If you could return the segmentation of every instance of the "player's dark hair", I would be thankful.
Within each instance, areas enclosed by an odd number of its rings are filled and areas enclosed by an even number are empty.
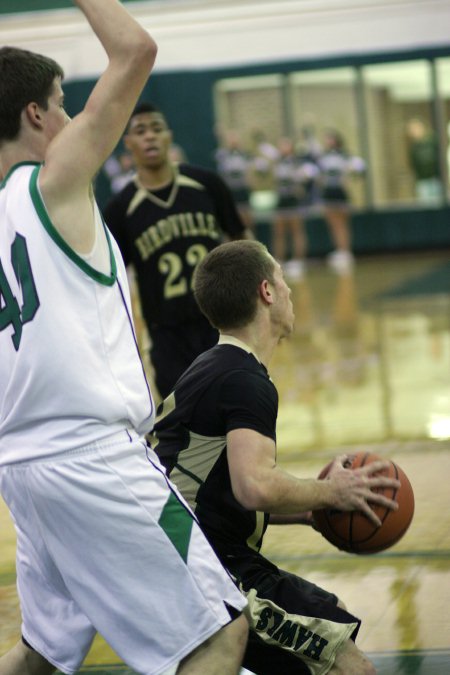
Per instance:
[[[52,93],[55,77],[63,78],[64,74],[62,68],[51,58],[22,49],[7,46],[0,48],[0,142],[7,140],[14,140],[20,132],[22,110],[30,103],[35,102],[45,111],[48,107],[48,100]]]
[[[257,310],[258,290],[263,280],[274,281],[274,261],[267,249],[261,242],[250,240],[239,240],[222,244],[210,251],[197,267],[194,278],[194,295],[201,310],[213,326],[221,330],[241,328],[250,323],[255,316]]]
[[[166,120],[164,113],[155,105],[151,103],[147,102],[139,102],[135,107],[129,119],[127,127],[127,131],[129,130],[130,124],[133,118],[138,115],[147,113],[151,114],[152,113],[158,113]]]

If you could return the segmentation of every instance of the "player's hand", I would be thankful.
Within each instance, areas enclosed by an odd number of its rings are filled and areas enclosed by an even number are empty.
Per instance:
[[[381,526],[381,520],[368,504],[379,505],[394,510],[398,509],[397,502],[385,496],[382,491],[385,488],[398,489],[401,485],[399,480],[381,475],[379,472],[389,469],[390,461],[378,460],[353,470],[351,468],[352,455],[342,455],[337,457],[331,466],[327,476],[332,488],[332,502],[331,507],[344,511],[358,510],[365,514],[374,525]]]

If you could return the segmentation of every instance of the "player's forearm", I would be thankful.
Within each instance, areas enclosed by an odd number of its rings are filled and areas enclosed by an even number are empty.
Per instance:
[[[272,514],[290,514],[300,511],[313,511],[325,508],[334,508],[345,511],[359,510],[370,515],[371,510],[368,504],[380,504],[388,508],[397,509],[396,502],[383,494],[379,489],[385,487],[396,489],[400,488],[400,482],[396,479],[386,476],[382,473],[386,468],[386,461],[381,460],[353,470],[344,467],[346,456],[340,456],[334,461],[326,480],[306,479],[299,479],[281,470],[275,465],[272,470],[265,467],[255,471],[244,480],[241,503],[249,509],[268,512]]]
[[[108,54],[109,62],[90,95],[82,112],[54,139],[47,152],[46,165],[48,170],[47,196],[58,201],[60,197],[66,199],[68,193],[76,194],[85,193],[86,181],[90,182],[102,164],[110,155],[122,135],[129,117],[150,74],[156,55],[156,45],[146,31],[134,20],[117,0],[73,0],[83,13]]]
[[[247,509],[267,512],[273,514],[294,514],[322,508],[332,505],[333,497],[329,481],[321,481],[314,479],[298,479],[276,467],[271,471],[255,474],[253,478],[248,479],[241,493],[235,496]]]
[[[306,512],[283,514],[270,514],[269,524],[274,525],[281,525],[300,524],[312,526],[313,525],[312,514],[311,510]]]
[[[148,53],[154,61],[157,48],[155,42],[148,33],[125,9],[118,0],[73,0],[83,13],[110,58],[117,57],[126,58],[127,54],[131,56],[137,53]]]

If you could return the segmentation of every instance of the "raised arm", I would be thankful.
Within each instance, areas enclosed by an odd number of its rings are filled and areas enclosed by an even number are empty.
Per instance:
[[[64,220],[66,213],[65,204],[75,202],[87,194],[91,181],[120,139],[131,113],[150,74],[156,55],[156,44],[146,31],[139,25],[117,0],[73,0],[85,16],[106,52],[108,59],[108,65],[96,84],[83,110],[58,133],[48,146],[40,179],[40,185],[46,204],[57,225]]]
[[[300,479],[284,471],[277,466],[275,459],[275,443],[269,438],[249,429],[237,429],[227,433],[227,454],[232,487],[235,498],[247,509],[267,512],[273,514],[294,514],[327,507],[331,507],[346,511],[361,510],[377,525],[382,524],[368,503],[381,504],[391,508],[397,508],[396,502],[374,492],[371,489],[384,486],[399,487],[399,481],[379,476],[373,475],[387,466],[388,462],[375,462],[356,470],[344,469],[343,458],[337,459],[329,475],[329,480]]]

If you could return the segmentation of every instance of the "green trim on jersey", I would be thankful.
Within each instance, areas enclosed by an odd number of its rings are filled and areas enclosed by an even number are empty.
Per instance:
[[[193,522],[193,517],[184,506],[172,491],[162,511],[158,522],[174,546],[185,563],[187,563],[188,553]]]
[[[38,216],[47,232],[59,248],[85,273],[99,283],[108,286],[112,286],[116,282],[117,276],[117,268],[109,234],[107,229],[103,223],[109,251],[111,270],[111,274],[107,275],[100,272],[91,266],[69,246],[56,229],[50,219],[43,201],[37,184],[38,176],[41,166],[42,165],[38,164],[31,175],[29,188],[31,197]]]
[[[7,182],[14,171],[19,168],[23,166],[31,166],[29,165],[35,166],[39,164],[33,161],[24,161],[16,164],[11,167],[2,181],[0,181],[0,190],[4,188],[5,187]]]

